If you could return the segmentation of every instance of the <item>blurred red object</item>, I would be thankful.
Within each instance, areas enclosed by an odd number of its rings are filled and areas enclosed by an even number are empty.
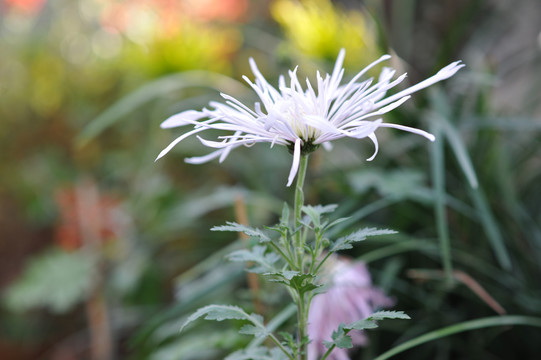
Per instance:
[[[46,1],[47,0],[3,0],[8,9],[19,11],[26,14],[34,14],[40,11],[43,7]]]
[[[135,22],[142,20],[141,15],[145,13],[154,15],[160,20],[155,23],[160,28],[154,30],[159,30],[167,34],[174,33],[179,30],[185,21],[208,22],[214,21],[231,22],[243,21],[248,13],[249,0],[130,0],[122,2],[110,2],[102,0],[103,9],[101,18],[104,27],[117,30],[115,31],[124,32]]]
[[[125,217],[120,207],[120,201],[112,196],[100,194],[96,185],[91,181],[86,180],[74,187],[60,188],[55,195],[55,200],[59,207],[60,217],[55,233],[55,240],[58,245],[64,249],[70,251],[78,249],[84,245],[101,246],[108,242],[117,238],[124,232],[125,225],[123,220]]]

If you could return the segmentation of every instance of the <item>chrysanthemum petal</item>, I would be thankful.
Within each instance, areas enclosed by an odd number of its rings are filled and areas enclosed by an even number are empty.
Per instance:
[[[197,121],[207,116],[203,112],[192,110],[188,110],[177,114],[170,117],[161,123],[160,127],[164,129],[193,124],[193,121]]]
[[[372,161],[376,156],[378,152],[379,148],[379,146],[377,138],[374,132],[373,134],[368,135],[368,137],[373,143],[375,147],[375,149],[373,154],[371,157],[367,158],[367,161]]]
[[[210,161],[221,156],[228,148],[224,148],[226,149],[220,149],[203,156],[195,157],[185,158],[184,162],[191,164],[202,164]]]
[[[287,187],[291,186],[292,183],[294,179],[297,174],[300,163],[301,147],[301,139],[297,139],[295,142],[294,147],[293,160],[290,172],[288,178]]]
[[[385,99],[378,104],[382,106],[392,102],[404,96],[408,95],[432,85],[437,82],[447,79],[452,76],[465,65],[460,63],[462,61],[457,61],[450,64],[443,68],[437,73],[431,77],[423,81]]]
[[[395,128],[404,131],[417,134],[422,136],[433,142],[436,139],[434,135],[420,129],[415,128],[402,125],[395,124],[389,123],[383,123],[378,126],[382,127]]]
[[[160,153],[155,160],[156,161],[158,160],[168,153],[173,147],[186,138],[196,133],[206,130],[206,128],[197,128],[182,135],[178,137],[172,142],[163,150]]]

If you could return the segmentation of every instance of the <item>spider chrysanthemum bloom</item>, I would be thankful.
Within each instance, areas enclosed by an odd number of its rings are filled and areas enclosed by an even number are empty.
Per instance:
[[[380,127],[390,127],[419,134],[433,141],[434,136],[422,130],[401,125],[383,122],[381,116],[397,107],[410,98],[410,94],[454,75],[463,65],[458,61],[450,64],[428,79],[390,96],[386,96],[388,90],[394,87],[405,79],[406,73],[393,80],[396,71],[384,67],[376,83],[371,79],[360,81],[369,69],[382,62],[389,59],[390,55],[384,55],[361,71],[348,82],[341,85],[344,74],[343,63],[345,51],[341,49],[332,73],[323,77],[317,72],[317,85],[315,89],[307,78],[304,89],[297,77],[297,68],[289,72],[289,79],[287,83],[284,76],[280,76],[278,89],[270,85],[258,69],[254,60],[250,58],[250,65],[255,77],[255,83],[245,76],[243,78],[253,89],[261,100],[251,108],[229,95],[221,94],[226,103],[210,102],[210,109],[184,111],[169,118],[161,124],[162,128],[192,125],[193,129],[177,138],[159,154],[158,159],[165,155],[178,143],[189,136],[211,129],[226,131],[227,135],[219,136],[218,141],[213,141],[197,137],[205,146],[217,149],[206,156],[187,158],[187,163],[200,164],[219,157],[220,162],[226,158],[232,149],[244,145],[246,146],[261,142],[286,146],[294,156],[288,179],[287,186],[291,185],[297,173],[301,155],[310,153],[322,145],[328,149],[332,141],[346,137],[360,139],[368,137],[375,145],[374,154],[366,160],[372,160],[378,152],[378,143],[374,132]]]

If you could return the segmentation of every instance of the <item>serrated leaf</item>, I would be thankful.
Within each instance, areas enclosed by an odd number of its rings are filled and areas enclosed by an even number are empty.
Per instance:
[[[347,249],[351,249],[353,243],[365,240],[368,236],[374,236],[395,234],[398,232],[391,230],[387,229],[365,228],[352,233],[346,236],[340,238],[333,242],[332,243],[329,249],[330,252],[334,252]]]
[[[385,319],[411,319],[409,316],[402,311],[378,311],[368,317],[367,319],[373,320],[377,321]]]
[[[269,360],[268,353],[268,349],[264,347],[255,347],[257,348],[244,349],[236,351],[227,356],[224,360]]]
[[[310,274],[300,274],[293,276],[290,281],[291,286],[292,286],[297,289],[300,293],[304,293],[318,288],[321,286],[313,283],[315,276],[314,276]]]
[[[260,273],[269,272],[273,272],[277,269],[273,266],[279,259],[278,254],[272,253],[265,254],[266,248],[265,246],[255,246],[250,250],[246,249],[235,251],[228,255],[228,259],[231,261],[242,262],[252,262],[260,266],[259,267],[251,268],[250,271]]]
[[[244,233],[249,236],[258,238],[262,242],[267,242],[271,240],[270,237],[261,230],[257,228],[254,228],[244,225],[233,222],[226,222],[227,225],[217,226],[210,229],[213,231],[223,231],[240,232]]]
[[[323,206],[320,205],[314,206],[304,206],[303,205],[302,210],[312,221],[312,222],[317,229],[321,226],[321,215],[326,213],[330,213],[334,211],[337,207],[337,205],[333,204],[329,205]]]
[[[265,347],[255,347],[251,348],[239,350],[227,356],[224,360],[284,360],[288,357],[278,348],[269,349]]]
[[[279,271],[275,272],[271,272],[262,274],[271,277],[270,281],[281,283],[298,290],[299,292],[303,293],[319,288],[320,286],[313,283],[315,276],[310,274],[302,274],[297,271]]]
[[[252,325],[246,324],[248,325],[244,325],[239,329],[239,333],[242,334],[248,335],[252,335],[258,338],[262,337],[266,337],[270,334],[266,328],[263,328]]]
[[[299,272],[297,271],[293,271],[287,270],[289,271],[281,271],[264,273],[263,275],[268,276],[276,277],[284,279],[289,281],[290,280],[295,276],[299,274]]]
[[[332,227],[350,219],[352,218],[350,217],[342,217],[344,218],[339,218],[324,226],[325,229],[328,229]]]
[[[202,317],[206,320],[213,320],[217,321],[230,320],[246,320],[265,331],[267,330],[264,325],[262,316],[253,313],[249,314],[239,307],[228,305],[209,305],[197,310],[196,312],[189,316],[185,323],[181,327],[180,332],[189,324]]]
[[[30,260],[21,277],[9,287],[5,294],[4,301],[9,308],[16,311],[26,311],[34,308],[45,307],[56,313],[66,312],[85,299],[88,295],[94,283],[94,269],[97,259],[92,253],[82,251],[69,253],[59,249],[54,249],[45,252]]]
[[[361,330],[377,328],[378,326],[377,321],[388,319],[411,319],[408,315],[401,311],[379,311],[362,320],[357,321],[353,323],[349,324],[344,327],[347,330],[355,329],[356,330]]]
[[[289,222],[289,220],[290,212],[288,204],[284,202],[284,204],[282,210],[280,221],[280,225],[286,227],[288,226]]]
[[[332,342],[326,341],[323,342],[326,347],[329,348],[333,345],[339,348],[348,349],[353,347],[352,339],[347,333],[350,329],[345,328],[345,324],[341,323],[336,331],[333,331],[332,336]]]
[[[349,329],[361,330],[377,328],[378,324],[373,320],[363,319],[350,324],[345,327]]]

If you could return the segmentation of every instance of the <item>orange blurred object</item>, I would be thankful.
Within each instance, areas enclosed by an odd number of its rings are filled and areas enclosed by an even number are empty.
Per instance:
[[[57,191],[55,195],[55,200],[59,207],[60,215],[60,221],[56,228],[55,239],[57,244],[65,250],[72,251],[77,249],[87,244],[99,247],[112,240],[116,239],[123,231],[123,225],[118,216],[121,211],[119,208],[120,201],[113,197],[105,195],[99,193],[95,184],[90,181],[84,181],[74,187],[63,188]]]
[[[248,0],[182,0],[180,2],[183,12],[193,18],[202,21],[211,21],[218,20],[231,22],[242,21],[246,15],[248,10]]]

